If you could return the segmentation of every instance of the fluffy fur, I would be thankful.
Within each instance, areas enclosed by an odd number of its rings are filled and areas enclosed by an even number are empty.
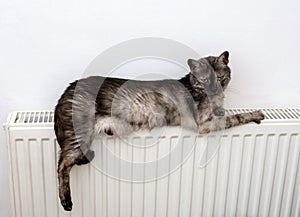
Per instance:
[[[224,97],[222,89],[226,88],[232,76],[228,64],[229,53],[227,51],[216,57],[208,57],[197,60],[188,59],[188,64],[191,70],[186,76],[178,80],[141,81],[95,76],[78,80],[70,84],[59,100],[55,110],[55,131],[61,150],[58,167],[59,193],[61,203],[65,210],[70,211],[72,207],[69,179],[70,170],[75,164],[79,165],[89,163],[94,157],[94,152],[90,150],[90,146],[96,134],[105,134],[109,136],[120,136],[141,129],[151,129],[155,127],[180,125],[185,128],[202,133],[208,133],[214,130],[218,130],[219,126],[210,124],[214,116],[224,116],[225,112],[223,105]],[[246,113],[225,117],[225,126],[228,128],[253,121],[258,123],[264,118],[261,111]]]

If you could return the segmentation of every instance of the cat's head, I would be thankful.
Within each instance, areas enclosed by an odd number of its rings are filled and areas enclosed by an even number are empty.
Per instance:
[[[205,93],[209,98],[214,115],[219,116],[224,116],[225,112],[224,106],[224,97],[222,87],[219,82],[217,78],[216,72],[207,59],[203,58],[198,60],[189,59],[188,62],[191,71],[189,75],[190,83],[193,89],[194,90],[199,93]]]
[[[226,89],[231,79],[231,70],[228,65],[229,61],[229,53],[228,51],[224,51],[220,56],[209,56],[204,58],[207,59],[212,67],[214,68],[217,78],[221,85],[224,91]]]
[[[207,94],[209,96],[218,94],[223,91],[218,81],[217,76],[214,69],[211,65],[207,59],[203,58],[198,60],[190,59],[189,58],[187,62],[190,68],[190,73],[189,75],[190,83],[192,87],[196,92],[203,93]]]

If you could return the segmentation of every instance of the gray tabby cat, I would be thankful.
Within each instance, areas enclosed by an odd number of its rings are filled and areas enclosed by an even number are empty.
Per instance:
[[[81,79],[71,83],[59,100],[55,110],[55,131],[61,150],[58,166],[59,192],[61,203],[65,210],[70,211],[72,207],[69,179],[70,170],[74,165],[88,164],[94,157],[94,152],[90,150],[90,146],[96,134],[104,134],[110,136],[120,136],[141,129],[151,129],[155,127],[180,125],[185,128],[202,133],[218,130],[218,126],[211,125],[214,116],[224,116],[225,112],[223,105],[224,96],[222,89],[226,88],[230,80],[230,69],[228,65],[229,52],[225,51],[218,57],[208,57],[197,60],[188,59],[188,64],[191,71],[184,77],[178,80],[140,81],[115,78],[107,78],[96,76]],[[227,128],[247,123],[253,121],[258,123],[265,118],[259,110],[255,112],[239,114],[225,117]]]

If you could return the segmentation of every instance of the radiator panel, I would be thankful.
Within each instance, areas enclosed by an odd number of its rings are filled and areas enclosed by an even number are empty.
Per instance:
[[[300,210],[300,172],[299,162],[300,144],[300,119],[296,110],[290,110],[286,113],[282,114],[273,110],[267,113],[270,118],[260,125],[251,124],[226,130],[223,134],[219,134],[207,136],[199,136],[187,131],[183,131],[179,128],[166,128],[164,134],[158,138],[155,133],[140,137],[134,136],[128,138],[131,146],[117,139],[103,138],[97,138],[92,146],[96,153],[96,157],[90,165],[76,166],[71,170],[71,187],[73,203],[73,210],[69,213],[63,210],[58,200],[57,161],[59,147],[56,143],[53,127],[53,117],[51,111],[42,113],[49,115],[47,119],[40,114],[33,112],[26,113],[12,114],[6,126],[9,149],[12,211],[15,217],[55,216],[60,217],[69,216],[146,217],[201,216],[205,217],[232,216],[300,216]],[[215,144],[208,143],[210,136],[220,136],[220,146],[216,149]],[[130,162],[138,162],[142,165],[138,168],[131,166]],[[157,162],[154,167],[146,167],[149,161]],[[173,155],[167,155],[176,147],[180,150]],[[145,178],[148,182],[138,181],[133,177]],[[112,159],[109,152],[119,157]],[[177,162],[182,160],[184,163],[176,167]],[[165,156],[165,162],[156,161]],[[124,165],[121,159],[128,161],[128,165]],[[202,165],[202,160],[206,158],[207,164]],[[23,123],[26,119],[35,123]],[[288,115],[292,119],[287,119],[284,115]],[[116,178],[122,176],[122,181]],[[182,132],[182,137],[177,136]]]

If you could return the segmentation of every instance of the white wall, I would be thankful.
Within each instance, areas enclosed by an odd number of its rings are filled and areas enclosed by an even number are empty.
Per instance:
[[[129,39],[148,36],[169,38],[188,45],[202,55],[217,54],[224,50],[229,50],[231,54],[230,63],[233,73],[233,79],[227,94],[229,106],[240,107],[257,107],[300,106],[300,70],[299,66],[300,30],[300,2],[295,0],[278,1],[270,0],[262,1],[258,0],[246,1],[235,0],[221,1],[205,1],[153,0],[149,1],[133,0],[105,1],[93,0],[89,1],[69,0],[62,1],[56,0],[49,1],[31,0],[23,1],[12,0],[6,1],[0,0],[0,122],[3,123],[9,112],[14,110],[39,109],[52,109],[63,90],[69,82],[81,76],[84,69],[93,58],[106,49],[115,44]],[[6,217],[10,216],[9,205],[7,151],[3,131],[0,132],[0,216]]]

